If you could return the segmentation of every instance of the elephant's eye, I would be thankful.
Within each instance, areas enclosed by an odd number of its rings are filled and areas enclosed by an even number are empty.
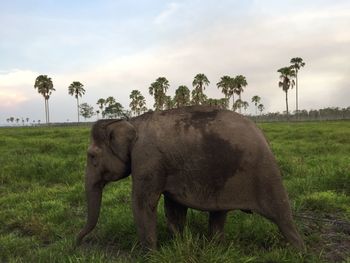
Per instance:
[[[88,158],[91,163],[95,166],[97,166],[97,159],[95,155],[90,153],[88,153]]]

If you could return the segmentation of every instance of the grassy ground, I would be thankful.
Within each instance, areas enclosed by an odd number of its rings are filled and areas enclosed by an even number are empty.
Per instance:
[[[159,250],[151,253],[142,253],[138,244],[130,206],[130,178],[108,185],[105,192],[98,226],[79,249],[73,249],[74,237],[85,222],[85,205],[83,185],[83,177],[85,158],[85,151],[89,142],[89,129],[84,127],[30,128],[0,128],[0,262],[7,262],[163,262],[350,262],[350,121],[344,122],[299,123],[289,124],[285,123],[261,124],[261,128],[265,131],[282,171],[284,182],[290,197],[296,221],[308,248],[307,252],[299,253],[288,246],[274,225],[257,215],[251,215],[238,212],[231,212],[226,225],[226,242],[222,243],[211,241],[206,239],[207,221],[207,213],[189,210],[187,230],[182,237],[171,238],[166,229],[162,201],[158,208],[159,216]]]

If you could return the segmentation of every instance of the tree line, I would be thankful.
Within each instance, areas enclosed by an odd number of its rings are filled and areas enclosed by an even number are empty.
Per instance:
[[[154,110],[159,111],[193,105],[205,105],[215,107],[221,109],[227,109],[231,108],[234,111],[238,110],[241,114],[242,108],[246,111],[250,103],[242,100],[242,94],[248,83],[245,76],[239,75],[232,77],[224,75],[216,85],[219,90],[223,93],[224,97],[219,99],[209,98],[205,93],[206,88],[211,83],[205,74],[199,73],[194,78],[192,82],[192,91],[185,85],[181,85],[176,89],[173,97],[167,94],[170,85],[168,80],[164,77],[160,77],[150,84],[148,91],[154,99],[153,109],[146,108],[146,100],[139,90],[132,90],[129,97],[131,101],[129,105],[130,110],[126,110],[114,97],[110,96],[106,98],[99,98],[96,103],[99,108],[95,111],[92,105],[85,103],[79,103],[79,99],[84,95],[86,91],[83,84],[78,81],[73,81],[68,87],[68,94],[75,97],[77,106],[77,120],[80,121],[80,115],[87,119],[95,115],[99,118],[115,118],[137,116],[147,111]],[[50,97],[55,90],[53,84],[52,79],[46,75],[39,75],[35,81],[34,88],[43,96],[45,104],[45,119],[46,123],[50,123],[49,112],[49,101]],[[255,95],[252,100],[256,107],[261,113],[264,107],[259,96]],[[232,97],[232,107],[230,107],[230,101]],[[239,98],[235,100],[235,95]]]
[[[79,100],[85,93],[84,85],[78,81],[73,81],[68,87],[68,94],[75,97],[77,108],[77,121],[80,122],[80,115],[87,119],[95,115],[99,118],[116,118],[137,116],[147,111],[157,110],[156,111],[195,105],[205,105],[215,107],[221,109],[229,109],[242,113],[242,109],[246,112],[249,106],[249,102],[242,99],[242,94],[248,85],[246,77],[242,75],[230,76],[226,75],[222,76],[216,84],[217,88],[222,91],[223,97],[218,99],[210,98],[205,94],[205,90],[209,86],[210,82],[205,74],[199,73],[194,78],[192,82],[192,90],[185,85],[181,85],[176,89],[173,97],[167,94],[170,86],[169,81],[164,77],[159,77],[149,85],[148,92],[154,99],[153,109],[147,109],[145,98],[139,90],[132,90],[129,97],[130,99],[129,109],[125,109],[114,97],[110,96],[106,98],[99,98],[96,103],[98,107],[96,111],[93,106],[86,103],[79,103]],[[319,119],[323,119],[320,116],[347,116],[348,109],[328,108],[317,110],[299,110],[298,79],[298,72],[306,65],[301,57],[295,57],[290,60],[290,65],[278,69],[279,77],[278,87],[280,87],[285,94],[286,110],[282,113],[274,113],[262,114],[265,108],[261,101],[261,96],[255,95],[251,98],[251,102],[254,106],[256,119],[299,119],[317,115]],[[45,104],[45,119],[46,123],[50,123],[49,104],[50,97],[55,90],[53,84],[52,79],[46,75],[39,75],[35,81],[34,88],[43,96]],[[288,92],[295,87],[296,103],[294,113],[290,114],[288,99]],[[7,122],[14,122],[18,123],[22,119],[12,117],[7,119]]]
[[[335,107],[327,107],[322,109],[302,110],[298,110],[298,112],[294,111],[293,113],[288,115],[288,119],[286,112],[279,112],[267,113],[254,116],[251,116],[252,119],[259,122],[263,121],[267,122],[282,121],[316,121],[337,120],[341,120],[350,119],[350,107],[345,108]]]

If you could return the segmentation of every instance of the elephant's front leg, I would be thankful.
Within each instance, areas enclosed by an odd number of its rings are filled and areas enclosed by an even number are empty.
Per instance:
[[[167,223],[169,231],[174,235],[177,234],[182,233],[186,221],[187,207],[182,205],[179,203],[171,199],[165,195],[164,196],[164,202],[165,214],[167,219]]]
[[[157,245],[157,233],[156,229],[157,221],[157,206],[160,195],[150,191],[150,190],[145,187],[138,186],[133,183],[132,204],[133,210],[134,220],[136,224],[139,240],[141,244],[144,248],[151,249],[156,249]]]
[[[211,237],[215,237],[219,239],[220,241],[224,240],[224,227],[227,215],[227,211],[212,211],[214,212],[209,212],[209,234]]]

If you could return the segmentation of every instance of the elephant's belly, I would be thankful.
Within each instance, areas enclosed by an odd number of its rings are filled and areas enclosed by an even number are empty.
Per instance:
[[[228,182],[224,185],[216,185],[201,183],[186,184],[184,180],[183,183],[179,183],[175,188],[172,186],[167,189],[164,194],[168,197],[177,202],[188,207],[205,211],[216,211],[223,210],[244,209],[253,210],[256,206],[254,197],[252,191],[249,186],[244,185],[238,186],[233,185],[232,182]]]

